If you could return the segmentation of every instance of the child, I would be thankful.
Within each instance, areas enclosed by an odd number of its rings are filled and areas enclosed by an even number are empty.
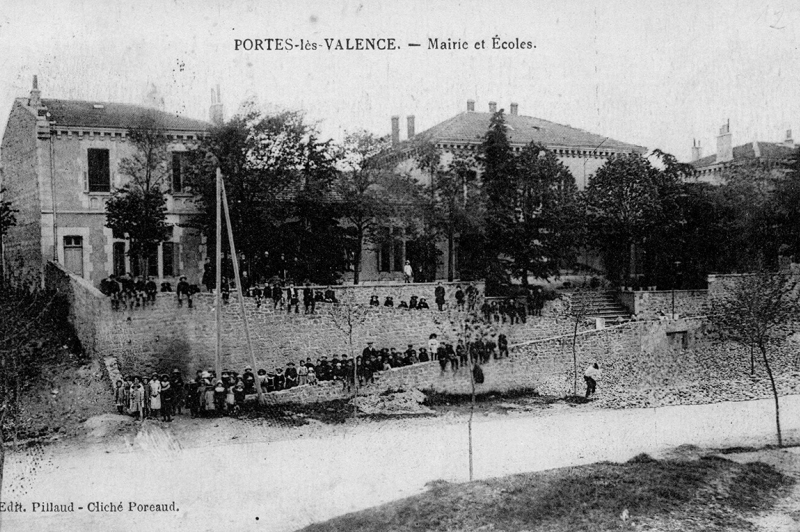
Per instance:
[[[240,379],[234,387],[234,400],[235,402],[233,414],[237,416],[240,414],[245,402],[245,391],[243,382]]]
[[[123,414],[123,409],[125,402],[125,389],[122,380],[117,380],[116,384],[115,395],[115,405],[119,414]]]
[[[314,367],[313,366],[308,368],[308,372],[307,381],[309,385],[317,385],[317,378]]]
[[[172,411],[174,399],[174,391],[168,377],[165,373],[161,378],[161,389],[160,393],[161,397],[161,414],[163,422],[172,422]]]
[[[297,369],[298,379],[298,386],[306,385],[308,381],[308,367],[301,362]]]
[[[140,421],[142,413],[145,402],[145,390],[139,377],[136,377],[131,389],[130,395],[129,412],[133,415],[135,420]]]
[[[214,388],[212,389],[213,397],[214,409],[217,415],[218,416],[223,414],[225,410],[226,394],[226,390],[224,386],[221,381],[218,381]]]
[[[151,405],[150,396],[150,379],[146,377],[143,377],[142,381],[143,395],[144,393],[143,403],[141,411],[142,416],[142,420],[149,418],[151,414],[150,403]]]
[[[157,419],[161,409],[161,383],[157,374],[154,374],[149,384],[150,398],[150,415]]]

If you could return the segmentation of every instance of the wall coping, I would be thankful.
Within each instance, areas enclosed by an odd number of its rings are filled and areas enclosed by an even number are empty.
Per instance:
[[[635,324],[658,323],[664,321],[677,321],[700,320],[708,318],[708,316],[705,315],[701,316],[694,316],[682,318],[678,320],[649,319],[643,320],[629,321],[621,324],[605,327],[601,329],[592,329],[578,332],[575,336],[587,336],[593,334],[600,333],[604,331],[615,330],[633,326]],[[509,344],[509,350],[534,344],[567,338],[572,338],[574,334],[566,334],[545,338],[539,338],[516,344]]]
[[[80,285],[89,292],[89,294],[96,298],[105,300],[106,296],[90,282],[83,278],[78,276],[67,270],[59,263],[52,261],[48,261],[48,265],[54,267],[62,273],[68,276],[72,280]]]
[[[623,294],[672,294],[673,290],[641,290],[631,291],[619,290],[616,292]],[[676,294],[683,294],[690,293],[703,292],[707,293],[709,289],[677,289],[673,292]]]

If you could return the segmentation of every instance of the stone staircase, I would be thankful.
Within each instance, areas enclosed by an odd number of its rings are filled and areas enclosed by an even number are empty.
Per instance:
[[[585,305],[587,309],[587,317],[591,318],[596,317],[601,317],[607,320],[614,320],[618,318],[626,319],[630,319],[630,313],[617,299],[615,291],[588,291],[586,292],[573,292],[571,296],[574,302],[580,305]]]

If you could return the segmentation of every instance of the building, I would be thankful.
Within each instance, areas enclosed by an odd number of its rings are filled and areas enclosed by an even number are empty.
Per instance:
[[[731,130],[729,121],[721,127],[717,140],[717,147],[716,154],[703,157],[701,144],[697,141],[693,141],[691,163],[695,168],[695,178],[699,181],[716,185],[721,184],[725,181],[725,174],[735,168],[744,166],[755,165],[767,170],[778,172],[783,172],[796,148],[792,136],[792,130],[787,130],[785,139],[782,143],[761,141],[757,140],[733,147]]]
[[[644,147],[627,143],[576,128],[521,114],[517,103],[511,103],[505,118],[510,143],[514,152],[520,152],[524,147],[533,142],[539,143],[553,151],[572,174],[579,189],[584,189],[592,175],[613,155],[635,153],[644,155],[648,150]],[[447,164],[455,153],[462,151],[478,151],[489,128],[491,119],[498,108],[496,102],[489,102],[486,112],[475,111],[475,101],[467,100],[466,110],[420,133],[415,133],[415,116],[406,116],[407,134],[405,139],[401,140],[399,115],[391,117],[391,136],[399,171],[408,172],[424,184],[430,185],[431,176],[427,173],[416,171],[413,156],[415,141],[433,142],[442,152],[442,164]],[[363,278],[400,278],[405,258],[411,257],[413,265],[413,253],[409,253],[409,243],[398,228],[391,228],[393,239],[371,250],[365,250],[362,267]],[[447,265],[451,259],[444,244],[440,246],[442,260],[437,271],[437,278],[447,278]],[[452,260],[457,273],[458,258],[456,249]]]
[[[179,225],[195,212],[193,197],[183,185],[181,171],[184,153],[193,148],[212,125],[208,122],[181,117],[154,108],[127,104],[42,98],[35,75],[29,97],[16,99],[11,110],[0,150],[3,172],[2,184],[7,190],[5,197],[17,210],[17,225],[10,230],[5,241],[5,258],[8,269],[14,276],[37,279],[45,261],[55,260],[96,286],[111,273],[145,273],[162,280],[172,281],[180,275],[187,275],[191,282],[199,282],[199,268],[205,257],[200,234]],[[123,185],[126,178],[119,171],[119,162],[136,151],[128,139],[128,130],[136,125],[143,115],[152,116],[165,131],[169,140],[169,191],[167,195],[167,222],[173,225],[172,238],[160,246],[155,257],[150,257],[149,272],[139,272],[127,255],[128,243],[105,226],[105,203],[112,189]],[[212,100],[211,119],[222,120],[218,89]]]

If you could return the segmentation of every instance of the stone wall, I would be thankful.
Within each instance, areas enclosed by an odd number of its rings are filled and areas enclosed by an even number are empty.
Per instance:
[[[106,350],[105,342],[102,338],[98,339],[98,332],[104,323],[108,322],[111,318],[111,311],[108,299],[87,281],[68,272],[59,264],[51,261],[45,265],[45,285],[48,289],[57,291],[67,299],[69,310],[68,320],[73,327],[78,338],[84,350],[90,355],[104,355]]]
[[[359,354],[369,340],[378,345],[402,349],[410,343],[418,347],[424,345],[433,332],[446,341],[451,335],[450,313],[436,310],[405,310],[393,308],[339,305],[318,302],[315,315],[305,315],[301,306],[300,313],[275,310],[271,301],[265,301],[259,308],[254,298],[245,298],[245,308],[258,367],[273,368],[310,357],[315,360],[323,355]],[[159,293],[155,302],[143,307],[110,311],[110,300],[105,301],[108,310],[97,323],[97,342],[103,354],[116,357],[123,373],[140,373],[165,370],[175,366],[192,373],[198,368],[213,366],[216,343],[215,296],[207,293],[196,294],[193,308],[178,305],[175,295]],[[229,303],[222,306],[222,340],[223,366],[240,370],[250,363],[238,300],[233,293]],[[351,351],[345,325],[347,308],[353,309],[354,325]],[[368,299],[372,289],[358,288],[355,293]],[[415,286],[414,290],[419,294],[432,287]],[[384,292],[397,289],[384,287]]]
[[[749,351],[738,344],[715,341],[707,332],[704,318],[672,321],[634,322],[604,329],[579,333],[577,343],[578,395],[584,391],[583,371],[591,363],[597,360],[602,370],[595,405],[608,408],[653,407],[679,404],[697,404],[771,397],[771,389],[761,359],[755,358],[755,372],[751,376]],[[571,335],[543,339],[512,347],[511,357],[492,361],[482,367],[486,382],[476,385],[477,393],[496,392],[532,388],[540,393],[561,397],[573,394],[574,378]],[[376,374],[376,384],[366,386],[360,393],[371,394],[391,390],[417,389],[451,393],[468,394],[472,387],[467,369],[441,371],[437,361],[389,370]],[[780,395],[800,393],[800,342],[791,340],[771,348],[770,359]],[[268,401],[275,403],[310,402],[348,398],[340,383],[327,383],[322,387],[306,386],[268,394]],[[674,340],[681,335],[689,337],[685,344]]]
[[[40,284],[42,261],[41,239],[42,241],[41,208],[38,177],[39,161],[35,117],[18,102],[15,102],[8,120],[0,149],[2,171],[0,188],[7,188],[2,200],[11,201],[13,208],[19,210],[16,214],[16,224],[10,228],[4,239],[6,264],[8,268],[7,275],[13,275],[12,281],[16,284]]]
[[[657,317],[661,315],[668,315],[672,313],[673,297],[673,292],[668,290],[660,291],[622,291],[618,293],[619,300],[631,313],[636,315],[641,319],[648,319]],[[708,295],[708,290],[674,290],[674,312],[680,316],[699,316],[705,314]]]

